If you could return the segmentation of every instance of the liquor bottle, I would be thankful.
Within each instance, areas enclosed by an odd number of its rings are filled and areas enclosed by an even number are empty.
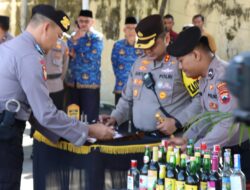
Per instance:
[[[209,181],[207,182],[208,186],[208,190],[221,190],[221,177],[218,171],[218,159],[219,159],[217,155],[213,155],[212,158],[212,168],[211,172],[209,176]]]
[[[163,145],[160,145],[159,148],[158,155],[159,165],[164,165],[166,162],[166,156],[165,149]]]
[[[173,152],[173,146],[168,146],[168,148],[166,156],[166,169],[168,170],[169,169],[170,161],[170,156]]]
[[[200,179],[199,190],[207,190],[207,182],[209,179],[210,172],[211,166],[210,156],[209,154],[205,154],[204,156],[203,163],[202,173],[200,175]]]
[[[192,155],[191,156],[195,155],[194,154],[194,140],[192,139],[188,139],[188,145],[192,146],[191,147],[191,151]]]
[[[196,166],[198,176],[202,175],[201,174],[201,163],[202,165],[201,160],[201,156],[200,152],[195,152],[195,156]]]
[[[199,182],[199,178],[197,174],[196,167],[195,157],[191,156],[193,157],[190,157],[190,172],[187,176],[185,186],[185,190],[198,190]]]
[[[165,185],[164,187],[165,182],[164,181],[166,173],[166,166],[164,165],[160,165],[159,176],[158,181],[157,179],[156,190],[164,190],[164,189]]]
[[[153,147],[153,157],[150,163],[150,164],[148,172],[148,190],[155,190],[157,181],[158,174],[159,170],[158,157],[158,147]]]
[[[185,183],[187,175],[186,172],[186,154],[181,154],[181,161],[180,165],[179,170],[176,177],[176,190],[184,190],[185,188]]]
[[[231,190],[230,183],[230,177],[232,173],[232,171],[230,167],[231,153],[232,152],[226,151],[224,153],[224,166],[222,172],[222,190]]]
[[[148,182],[148,174],[149,164],[151,157],[150,147],[148,146],[146,146],[145,149],[145,151],[143,159],[144,164],[140,171],[139,189],[142,190],[147,190]]]
[[[238,154],[234,154],[234,167],[233,172],[230,177],[230,181],[231,187],[232,190],[246,190],[246,179],[244,174],[241,170],[241,168],[240,155]]]
[[[219,163],[218,168],[219,173],[221,173],[223,168],[222,159],[221,153],[221,149],[220,145],[217,144],[213,146],[213,154],[216,154],[218,157],[218,165]]]
[[[180,147],[178,146],[177,145],[174,149],[174,153],[176,160],[176,170],[177,174],[180,167],[181,156],[180,153]]]
[[[165,190],[175,190],[176,174],[176,169],[175,171],[176,164],[176,160],[175,155],[172,151],[170,155],[170,160],[166,174],[165,181]]]
[[[139,190],[139,170],[137,168],[137,161],[135,160],[131,160],[131,167],[128,172],[127,181],[127,190]]]

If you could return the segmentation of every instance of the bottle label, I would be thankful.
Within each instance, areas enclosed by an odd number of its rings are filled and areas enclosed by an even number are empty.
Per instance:
[[[133,176],[128,176],[127,179],[127,190],[134,190],[134,181]]]
[[[157,171],[152,170],[148,170],[148,190],[155,190],[157,181]]]
[[[200,186],[199,190],[207,190],[207,182],[200,182]]]
[[[165,178],[165,190],[175,190],[175,181],[177,180],[169,178]]]
[[[243,189],[241,180],[240,176],[230,176],[230,180],[231,188],[232,190],[237,189]]]
[[[156,190],[164,190],[164,185],[158,185],[157,183],[156,188]]]
[[[208,186],[207,190],[216,190],[216,185],[214,181],[208,181],[207,184],[207,188]]]
[[[143,159],[144,164],[145,163],[149,163],[149,156],[144,156]]]
[[[185,190],[185,182],[183,181],[176,181],[176,190]]]
[[[198,190],[198,186],[196,185],[190,185],[186,184],[185,186],[185,190]]]
[[[222,180],[222,190],[231,190],[230,182],[230,178],[228,177],[223,177]]]
[[[140,189],[140,190],[144,190],[147,189],[148,185],[148,176],[144,175],[140,175],[139,185]]]

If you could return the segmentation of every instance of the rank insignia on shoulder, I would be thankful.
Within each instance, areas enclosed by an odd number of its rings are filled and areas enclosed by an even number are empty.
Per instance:
[[[119,55],[124,55],[125,53],[125,52],[122,48],[119,52]]]
[[[231,98],[230,97],[230,93],[225,82],[221,82],[217,85],[218,93],[219,93],[220,101],[222,104],[226,104],[229,103]]]

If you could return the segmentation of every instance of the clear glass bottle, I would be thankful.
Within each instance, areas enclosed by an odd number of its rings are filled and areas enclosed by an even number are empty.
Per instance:
[[[234,167],[233,172],[230,177],[230,181],[231,187],[232,190],[246,190],[246,179],[244,174],[241,170],[241,165],[240,156],[239,154],[235,154],[234,157]]]
[[[230,177],[232,173],[232,171],[230,167],[231,153],[232,152],[226,151],[224,153],[224,164],[222,172],[222,190],[231,190],[230,181]]]
[[[149,165],[151,157],[151,153],[150,148],[151,147],[147,146],[145,147],[145,151],[143,159],[144,164],[140,171],[139,189],[142,190],[147,190],[148,182],[148,173]]]
[[[131,167],[128,172],[127,179],[127,190],[139,190],[139,176],[140,174],[138,169],[137,168],[137,161],[135,160],[131,160]]]

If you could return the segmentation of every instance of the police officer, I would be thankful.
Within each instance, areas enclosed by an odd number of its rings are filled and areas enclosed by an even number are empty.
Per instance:
[[[115,76],[115,86],[114,90],[115,98],[115,105],[117,104],[119,99],[121,95],[122,90],[126,83],[127,82],[129,73],[132,66],[136,59],[143,53],[141,49],[134,48],[135,40],[136,42],[136,37],[135,28],[137,24],[137,20],[133,17],[130,16],[126,18],[124,27],[125,39],[120,40],[115,43],[112,50],[111,61],[112,59],[112,65]]]
[[[132,68],[126,86],[123,88],[122,95],[117,105],[115,110],[111,113],[111,117],[105,116],[101,117],[102,121],[108,125],[114,125],[116,121],[119,125],[128,119],[129,111],[130,107],[132,107],[133,119],[134,124],[137,129],[150,132],[158,129],[165,134],[171,134],[184,125],[193,114],[199,112],[200,106],[190,108],[189,106],[192,100],[183,83],[183,78],[182,74],[178,68],[178,64],[176,59],[166,53],[165,31],[163,27],[162,17],[159,15],[151,15],[141,20],[137,26],[136,31],[138,39],[134,47],[143,49],[145,54],[137,59]],[[173,117],[164,118],[165,122],[158,125],[155,116],[158,112],[164,116],[169,114]],[[151,89],[147,88],[148,84],[144,78],[151,75],[150,83],[153,84]],[[196,101],[196,96],[192,101]]]
[[[222,81],[226,69],[227,63],[214,54],[209,47],[209,42],[206,36],[201,36],[201,32],[198,27],[190,27],[179,34],[179,36],[175,43],[166,48],[171,55],[176,56],[179,61],[179,67],[190,77],[194,77],[201,76],[199,87],[202,94],[200,101],[204,112],[232,112],[236,107],[236,101],[229,91],[226,83]],[[214,146],[212,145],[218,144],[224,147],[230,147],[233,153],[241,153],[244,158],[245,148],[249,150],[249,141],[247,135],[247,131],[244,131],[242,147],[238,146],[240,137],[238,124],[233,129],[230,133],[230,129],[233,124],[233,118],[228,118],[220,121],[219,123],[212,127],[211,132],[206,125],[197,125],[191,128],[184,134],[182,138],[174,138],[170,139],[170,143],[179,144],[183,145],[183,149],[186,145],[187,139],[191,138],[196,139],[195,146],[199,146],[201,142],[206,142],[210,150]]]
[[[101,63],[101,55],[103,48],[103,39],[102,34],[94,30],[92,26],[94,21],[92,11],[88,10],[81,10],[77,19],[77,23],[78,27],[76,34],[68,42],[69,49],[70,55],[70,59],[68,73],[66,79],[66,83],[69,88],[68,100],[68,104],[74,103],[80,106],[81,111],[86,115],[89,123],[97,121],[99,113],[100,99],[100,85],[101,73],[100,69]]]
[[[61,39],[58,39],[55,46],[52,48],[46,56],[47,77],[47,86],[50,93],[50,97],[51,97],[55,105],[59,110],[63,110],[64,98],[64,86],[63,82],[68,66],[69,57],[68,54],[68,47],[66,43]]]
[[[9,33],[8,31],[9,29],[9,18],[8,16],[4,16],[0,15],[0,44],[13,38]]]
[[[59,11],[48,5],[39,5],[33,8],[33,14],[25,32],[14,39],[5,43],[0,46],[0,161],[0,189],[16,190],[20,188],[20,181],[22,169],[23,156],[22,143],[22,136],[25,126],[25,122],[29,119],[31,111],[33,111],[34,116],[41,125],[38,130],[53,142],[57,142],[61,137],[78,146],[83,144],[89,136],[101,139],[111,139],[113,135],[113,130],[100,124],[91,125],[87,126],[84,124],[68,117],[64,112],[57,110],[49,96],[48,90],[46,86],[46,67],[44,59],[44,55],[54,46],[58,38],[62,37],[62,32],[66,32],[70,26],[70,22],[68,17],[63,11]],[[16,111],[18,113],[12,114]]]

